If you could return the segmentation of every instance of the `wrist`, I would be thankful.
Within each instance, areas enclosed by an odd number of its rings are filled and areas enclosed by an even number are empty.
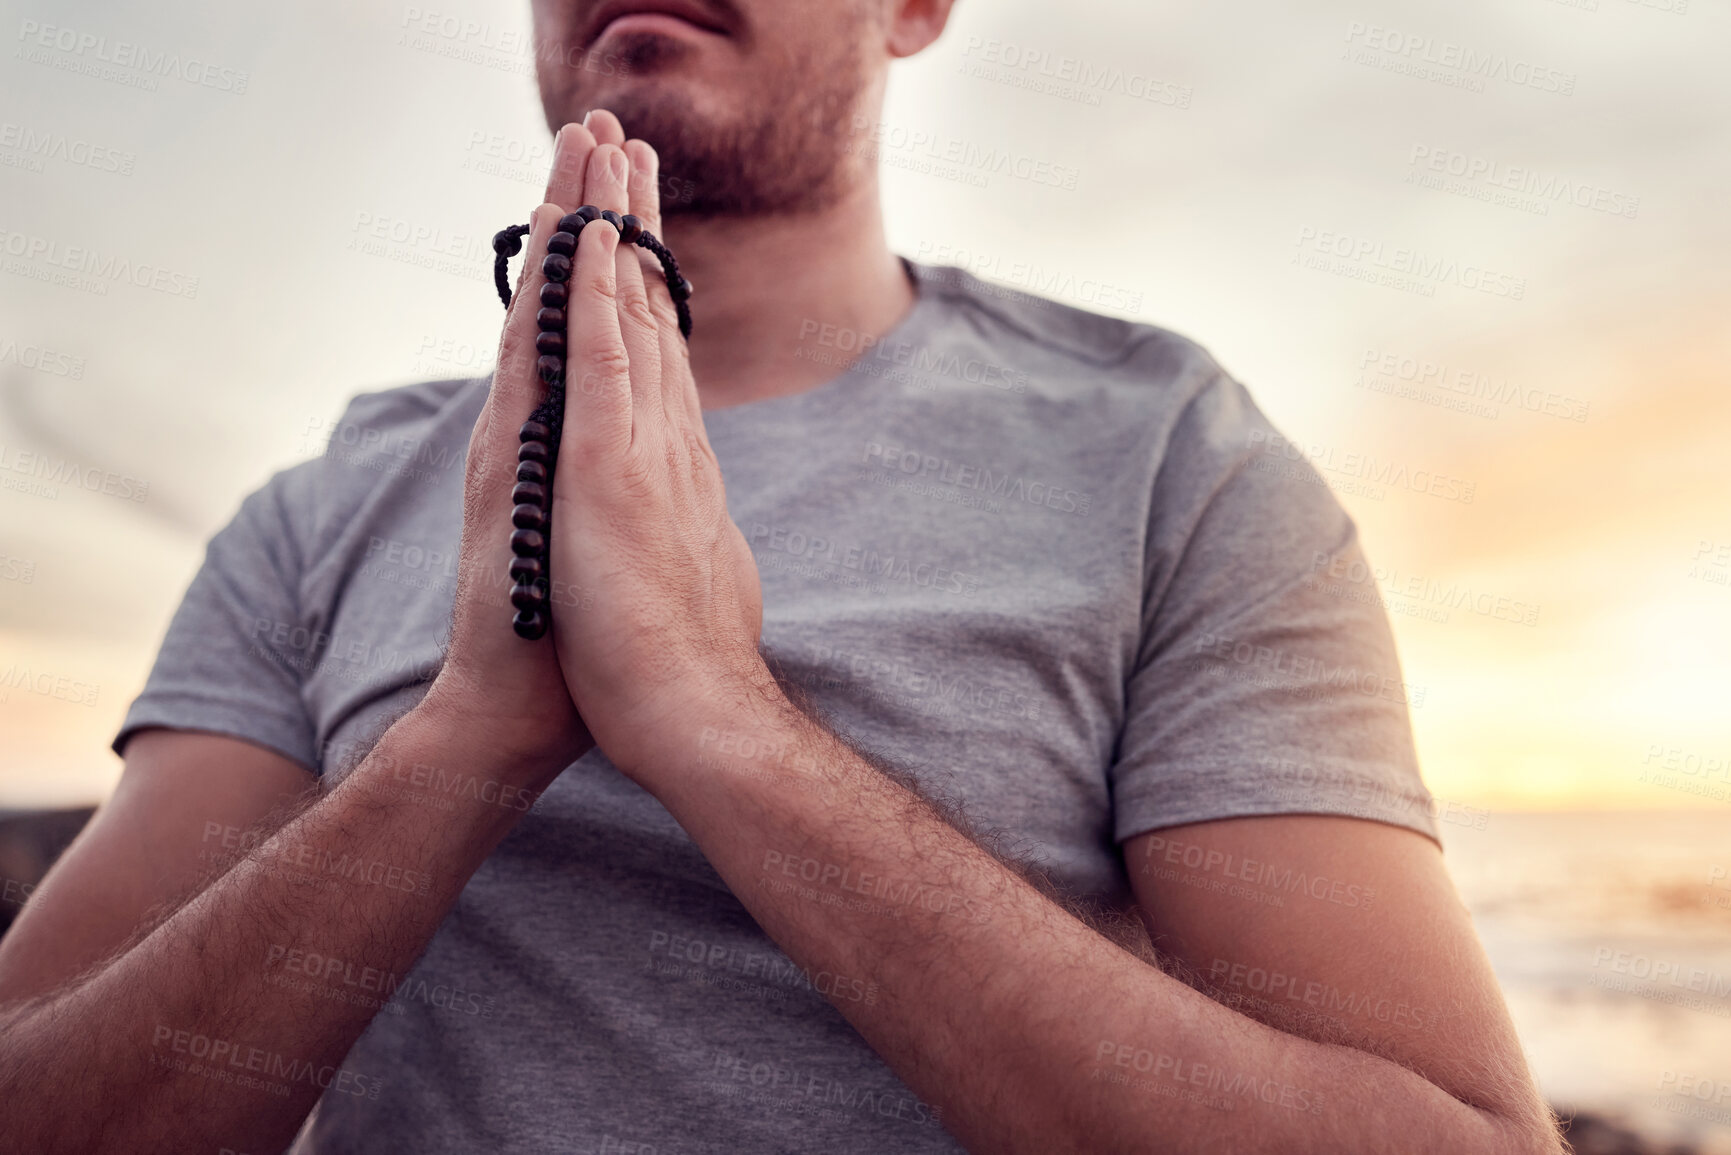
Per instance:
[[[501,726],[499,717],[477,708],[469,695],[440,692],[436,685],[413,708],[394,723],[374,749],[392,780],[404,787],[457,797],[490,800],[504,787],[538,794],[595,744],[584,732],[569,734],[554,742],[526,736],[527,727]]]
[[[622,771],[665,802],[665,792],[696,777],[712,778],[722,766],[764,761],[772,747],[785,748],[797,743],[800,727],[810,722],[789,700],[761,658],[754,654],[722,674],[685,680],[676,691],[664,694],[665,705],[657,711],[654,721],[634,728],[635,739],[616,756],[610,748],[607,754]]]

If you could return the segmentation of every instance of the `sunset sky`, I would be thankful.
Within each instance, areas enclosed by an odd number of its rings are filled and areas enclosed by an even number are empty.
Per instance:
[[[878,141],[891,243],[901,253],[1183,333],[1210,348],[1342,496],[1388,597],[1408,683],[1426,690],[1413,714],[1426,781],[1442,800],[1510,808],[1731,806],[1731,86],[1724,81],[1731,8],[1698,0],[1470,0],[1455,4],[1117,1],[1054,7],[1025,0],[961,0],[944,39],[896,71]],[[355,391],[487,370],[500,319],[487,276],[486,236],[538,203],[548,140],[523,52],[528,5],[474,0],[429,6],[171,4],[147,8],[5,0],[7,59],[0,85],[0,479],[17,478],[18,455],[46,449],[118,475],[117,493],[0,491],[0,668],[63,677],[61,697],[0,685],[0,806],[70,804],[101,798],[120,769],[107,747],[210,536],[271,472],[320,451],[320,432]],[[162,271],[155,288],[111,282],[105,294],[41,282],[35,240],[98,249]],[[96,60],[120,41],[201,61],[205,84]],[[374,256],[354,244],[373,221],[401,222],[427,239]],[[1449,479],[1453,498],[1405,483],[1419,474]]]

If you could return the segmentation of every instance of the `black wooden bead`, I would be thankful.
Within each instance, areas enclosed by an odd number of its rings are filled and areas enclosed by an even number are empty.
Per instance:
[[[534,557],[519,556],[513,558],[509,568],[509,572],[514,581],[520,584],[525,584],[533,582],[541,578],[544,570],[544,564],[540,558]]]
[[[518,482],[512,492],[512,498],[513,504],[532,504],[543,507],[547,505],[547,492],[542,484],[530,482]]]
[[[495,235],[493,239],[493,248],[496,254],[508,256],[515,256],[521,249],[521,241],[519,237],[513,235],[507,230],[503,230]]]
[[[585,204],[576,209],[572,215],[577,217],[586,224],[600,218],[602,212],[597,206]]]
[[[561,332],[548,330],[538,333],[536,343],[538,353],[562,356],[565,352],[565,339]]]
[[[552,434],[550,427],[541,421],[530,420],[525,422],[520,429],[519,438],[525,445],[531,442],[545,442],[549,440]],[[519,452],[521,457],[521,448]]]
[[[625,214],[620,220],[620,239],[623,244],[635,244],[643,233],[642,223],[639,218],[631,214]]]
[[[562,377],[564,366],[563,358],[551,355],[542,355],[537,360],[536,367],[541,380],[549,386],[559,384]]]
[[[540,289],[540,302],[542,306],[558,309],[564,309],[568,299],[568,291],[566,285],[556,282],[547,282]]]
[[[616,230],[623,231],[622,219],[619,213],[613,210],[603,210],[600,215],[603,220],[614,226]]]
[[[692,283],[681,275],[676,284],[670,285],[670,291],[674,300],[678,301],[687,300],[692,296],[693,290]]]
[[[544,307],[537,312],[536,319],[538,328],[543,331],[563,332],[566,326],[566,312],[561,308]]]
[[[514,555],[528,557],[539,557],[544,554],[546,547],[546,539],[543,533],[535,530],[518,528],[513,532],[510,542]]]
[[[516,473],[516,479],[520,482],[531,482],[543,485],[547,482],[547,469],[542,463],[533,461],[520,461]]]
[[[541,587],[533,585],[517,585],[511,590],[510,597],[512,604],[520,611],[534,611],[542,609],[547,603],[547,594]]]
[[[549,239],[547,246],[547,252],[563,255],[569,258],[576,252],[576,237],[568,232],[560,231],[554,233]]]
[[[529,640],[536,640],[546,635],[547,619],[542,611],[521,611],[513,617],[513,629],[519,636]]]
[[[521,443],[518,453],[519,462],[534,461],[546,465],[550,460],[550,451],[547,445],[543,441],[534,440]]]
[[[556,282],[564,282],[569,278],[572,266],[570,258],[558,253],[550,253],[543,259],[542,272],[548,280]]]
[[[586,219],[574,212],[564,215],[557,224],[558,231],[573,234],[579,234],[583,226],[587,223]]]
[[[517,528],[538,530],[545,531],[547,519],[545,513],[539,505],[529,504],[521,504],[514,506],[512,513],[512,524]]]

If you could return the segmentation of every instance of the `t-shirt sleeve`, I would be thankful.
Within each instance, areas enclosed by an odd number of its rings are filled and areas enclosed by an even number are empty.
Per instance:
[[[1404,826],[1436,839],[1431,799],[1419,774],[1408,709],[1422,704],[1423,690],[1404,682],[1387,617],[1361,551],[1354,524],[1306,457],[1271,428],[1241,385],[1220,373],[1188,404],[1174,428],[1155,483],[1146,547],[1142,639],[1127,685],[1125,722],[1112,771],[1115,835],[1120,841],[1159,827],[1226,818],[1295,813],[1350,815]]]
[[[317,773],[319,769],[314,728],[301,696],[303,677],[317,661],[324,634],[303,614],[300,593],[307,557],[319,459],[276,473],[265,485],[245,498],[233,519],[210,540],[204,559],[173,618],[143,691],[132,703],[112,747],[120,755],[132,733],[149,726],[211,731],[243,739],[273,750]]]

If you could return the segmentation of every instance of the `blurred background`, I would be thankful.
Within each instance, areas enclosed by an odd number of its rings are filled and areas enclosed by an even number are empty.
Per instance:
[[[1387,604],[1415,702],[1414,725],[1452,867],[1492,954],[1545,1093],[1562,1109],[1594,1113],[1581,1148],[1638,1151],[1635,1139],[1731,1152],[1731,230],[1731,9],[1724,0],[1465,0],[1454,3],[1098,0],[1056,8],[1026,0],[961,0],[945,38],[896,72],[883,122],[859,128],[881,160],[891,243],[912,259],[964,266],[1004,286],[1178,330],[1208,347],[1320,470],[1360,525],[1373,571],[1334,579]],[[522,0],[246,5],[3,0],[0,141],[0,811],[80,810],[105,797],[121,768],[107,747],[210,536],[272,471],[318,453],[353,392],[489,369],[500,319],[489,276],[489,235],[538,202],[549,156]],[[0,851],[7,920],[77,815]]]

